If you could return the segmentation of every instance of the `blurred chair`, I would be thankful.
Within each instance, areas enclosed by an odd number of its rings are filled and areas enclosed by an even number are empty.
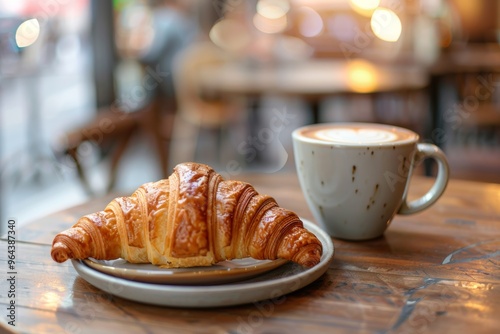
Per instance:
[[[145,135],[153,141],[160,164],[161,172],[163,177],[168,177],[168,153],[173,121],[173,113],[166,113],[162,112],[163,102],[161,97],[157,97],[144,107],[136,111],[128,112],[114,106],[98,110],[94,119],[88,124],[67,133],[63,145],[62,153],[70,157],[75,164],[80,181],[89,195],[93,195],[95,192],[90,183],[82,161],[83,156],[78,152],[83,143],[89,142],[97,146],[104,156],[109,156],[109,175],[107,184],[105,188],[107,192],[113,191],[116,183],[118,167],[127,148],[130,144],[133,136],[140,134]]]
[[[172,141],[176,142],[177,156],[180,147],[178,145],[182,144],[183,161],[196,160],[201,131],[206,130],[216,137],[216,156],[220,160],[223,148],[225,134],[232,123],[241,118],[246,109],[246,105],[243,98],[219,96],[203,96],[200,85],[200,71],[207,66],[222,65],[226,59],[225,53],[209,41],[194,43],[179,54],[175,61],[173,75],[177,104],[177,111]]]

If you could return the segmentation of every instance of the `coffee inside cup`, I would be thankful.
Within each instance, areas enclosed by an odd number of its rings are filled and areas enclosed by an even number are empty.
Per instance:
[[[418,135],[412,131],[402,128],[393,126],[378,124],[372,124],[358,123],[354,124],[338,123],[339,124],[316,125],[305,128],[298,134],[304,138],[329,144],[350,145],[359,145],[372,144],[380,145],[400,143],[414,142],[418,140]]]

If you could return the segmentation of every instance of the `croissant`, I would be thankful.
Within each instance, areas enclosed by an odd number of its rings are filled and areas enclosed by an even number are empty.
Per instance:
[[[315,235],[303,227],[303,223],[294,212],[281,208],[272,197],[260,194],[249,184],[241,181],[225,180],[209,166],[196,163],[184,163],[176,166],[173,173],[166,179],[141,185],[130,197],[117,197],[109,203],[104,210],[81,217],[71,228],[56,235],[52,244],[51,257],[57,262],[63,262],[70,258],[83,259],[90,257],[102,260],[122,258],[131,263],[150,263],[168,268],[202,266],[209,266],[221,261],[249,257],[262,260],[287,259],[306,267],[312,267],[320,261],[322,245]]]

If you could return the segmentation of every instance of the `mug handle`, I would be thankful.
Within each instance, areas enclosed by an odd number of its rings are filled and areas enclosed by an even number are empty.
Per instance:
[[[434,144],[424,143],[417,143],[417,149],[414,161],[414,167],[427,158],[432,158],[438,163],[438,170],[435,182],[429,191],[424,195],[418,199],[408,202],[406,197],[407,191],[405,193],[403,201],[398,213],[404,215],[416,213],[421,211],[429,207],[437,201],[444,192],[448,183],[449,177],[449,167],[447,159],[443,151]]]

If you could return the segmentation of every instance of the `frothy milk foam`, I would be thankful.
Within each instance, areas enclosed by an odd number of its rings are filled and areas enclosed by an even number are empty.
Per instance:
[[[348,145],[371,144],[376,144],[399,143],[410,142],[418,140],[418,135],[411,131],[403,128],[388,126],[373,124],[353,124],[349,125],[341,124],[323,125],[313,126],[302,131],[301,135],[308,138],[319,141],[328,143]]]

